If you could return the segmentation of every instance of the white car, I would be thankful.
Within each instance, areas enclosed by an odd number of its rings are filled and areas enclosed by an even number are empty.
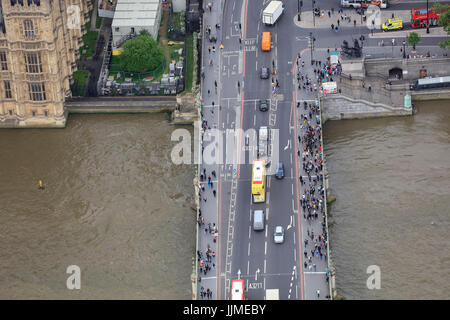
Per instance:
[[[275,243],[280,244],[284,242],[284,228],[281,226],[276,226],[275,228],[274,237],[274,241]]]

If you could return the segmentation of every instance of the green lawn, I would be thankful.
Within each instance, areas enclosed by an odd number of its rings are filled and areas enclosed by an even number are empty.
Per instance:
[[[84,96],[86,87],[88,83],[89,73],[87,70],[78,70],[73,73],[74,84],[73,82],[72,89],[72,96]]]
[[[193,52],[193,39],[192,35],[191,35],[186,38],[187,43],[186,64],[186,71],[185,76],[186,74],[185,83],[185,91],[187,92],[191,92],[192,88],[193,74],[193,59],[194,61]]]
[[[179,61],[180,55],[176,52],[174,51],[178,51],[180,49],[184,49],[184,44],[176,44],[178,45],[169,46],[170,58],[169,64],[172,60]],[[181,56],[185,55],[184,54],[184,51],[183,53]]]
[[[132,78],[132,82],[140,82],[144,78],[153,76],[155,78],[151,81],[156,81],[161,80],[164,69],[165,63],[157,70],[151,72],[147,72],[142,74],[138,72],[133,73],[129,72],[124,72],[121,68],[119,62],[119,56],[111,56],[111,65],[109,75],[114,76],[114,80],[120,83],[123,83],[125,78]],[[121,76],[118,80],[116,77],[116,76],[119,71]]]
[[[85,25],[87,32],[82,38],[83,40],[83,45],[80,49],[80,57],[83,58],[88,58],[94,55],[94,53],[96,48],[96,44],[98,36],[98,32],[96,31],[90,31],[91,22],[89,18],[89,21]],[[92,9],[89,13],[90,18],[92,15]],[[82,53],[84,49],[86,49],[86,53],[84,54]],[[87,50],[86,46],[88,46]]]
[[[102,21],[103,18],[98,16],[97,15],[96,22],[96,28],[99,29],[101,27]]]

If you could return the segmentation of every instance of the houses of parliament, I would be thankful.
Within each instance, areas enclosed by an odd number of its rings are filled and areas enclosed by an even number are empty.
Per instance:
[[[64,101],[71,96],[70,85],[72,81],[72,75],[77,67],[76,62],[80,55],[79,49],[83,45],[82,36],[86,31],[84,27],[89,11],[92,7],[91,0],[0,0],[0,127],[14,128],[29,127],[66,127],[67,113],[64,108]]]

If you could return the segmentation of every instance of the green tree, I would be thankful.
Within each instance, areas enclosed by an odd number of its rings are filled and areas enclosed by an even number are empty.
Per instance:
[[[418,33],[414,32],[410,32],[412,33],[409,33],[406,39],[409,44],[413,46],[413,50],[415,50],[415,45],[421,41],[421,39]]]
[[[153,38],[147,34],[142,34],[126,42],[123,47],[123,51],[120,55],[120,65],[123,70],[131,72],[145,72],[154,70],[163,64],[164,57],[161,49]]]
[[[440,3],[435,3],[432,9],[436,12],[440,12],[440,16],[439,18],[438,25],[443,27],[446,32],[450,35],[450,5],[446,4],[444,5]],[[450,38],[439,43],[439,46],[443,49],[445,49],[450,46]]]

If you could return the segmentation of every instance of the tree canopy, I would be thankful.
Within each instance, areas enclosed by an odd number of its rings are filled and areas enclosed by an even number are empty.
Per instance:
[[[447,4],[435,3],[432,9],[436,12],[440,12],[440,16],[439,18],[438,25],[443,27],[446,32],[450,35],[450,5]],[[450,38],[447,39],[439,43],[439,46],[443,49],[450,47]]]
[[[129,40],[123,45],[123,51],[120,55],[120,64],[122,69],[131,72],[148,72],[156,69],[163,64],[164,56],[161,49],[153,38],[147,33],[141,32],[139,36]]]
[[[412,33],[409,33],[406,39],[409,44],[412,45],[414,50],[415,50],[415,45],[421,41],[421,38],[418,33],[414,32],[410,32]]]

